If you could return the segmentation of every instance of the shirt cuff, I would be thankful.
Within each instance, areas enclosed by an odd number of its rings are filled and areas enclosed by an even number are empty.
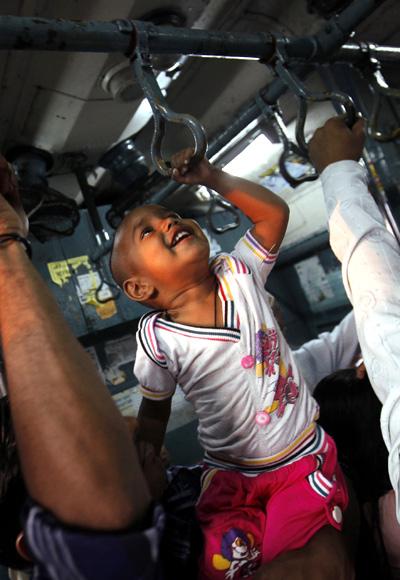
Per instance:
[[[325,168],[321,174],[321,179],[329,178],[332,174],[335,177],[343,171],[349,171],[353,172],[355,169],[357,167],[365,171],[365,168],[361,166],[359,162],[352,160],[343,160],[332,163]]]
[[[331,215],[338,201],[346,199],[353,199],[366,194],[370,197],[368,190],[368,173],[365,167],[361,166],[358,162],[351,160],[343,160],[331,164],[325,168],[321,175],[321,180],[327,209],[328,217]]]

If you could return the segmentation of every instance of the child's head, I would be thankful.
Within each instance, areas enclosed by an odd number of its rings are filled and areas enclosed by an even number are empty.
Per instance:
[[[334,439],[337,446],[339,459],[348,469],[348,473],[360,498],[364,500],[375,500],[391,488],[388,476],[387,466],[388,454],[382,435],[380,425],[380,416],[382,407],[373,390],[366,373],[358,373],[354,367],[335,372],[321,380],[314,391],[314,396],[320,407],[320,417],[319,421],[323,427]]]
[[[112,273],[116,281],[131,299],[155,308],[166,309],[173,298],[200,280],[208,273],[209,245],[206,237],[196,221],[189,219],[181,219],[178,214],[160,205],[146,205],[134,209],[123,220],[116,233],[110,263]]]

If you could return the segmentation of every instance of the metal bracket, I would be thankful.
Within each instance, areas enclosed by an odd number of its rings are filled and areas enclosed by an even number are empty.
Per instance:
[[[314,169],[311,173],[298,177],[292,176],[289,172],[286,164],[290,157],[294,156],[302,158],[309,163],[309,160],[304,155],[298,146],[289,140],[281,113],[277,104],[271,105],[267,104],[259,94],[255,99],[262,113],[273,126],[278,135],[279,138],[283,145],[283,151],[279,159],[279,169],[281,174],[291,187],[295,188],[303,183],[316,180],[318,178],[318,174]]]
[[[367,64],[363,67],[365,72],[369,74],[370,85],[373,95],[373,100],[371,112],[367,124],[367,132],[370,137],[381,142],[388,142],[400,138],[400,126],[388,132],[384,132],[378,128],[378,124],[380,109],[382,104],[382,100],[389,98],[400,99],[400,89],[391,88],[387,84],[382,72],[382,67],[380,62],[376,57],[372,56],[372,52],[377,46],[373,44],[367,44],[366,54],[368,59]]]
[[[154,131],[151,146],[151,159],[158,172],[165,176],[170,176],[172,170],[169,162],[164,160],[161,151],[162,143],[165,133],[165,129],[166,121],[180,125],[186,126],[189,130],[194,140],[194,152],[191,163],[195,163],[201,160],[205,156],[207,148],[207,139],[204,127],[196,118],[188,114],[179,114],[171,110],[166,101],[158,84],[150,64],[150,54],[148,49],[147,34],[145,29],[141,29],[138,39],[138,47],[136,50],[133,65],[134,72],[143,92],[151,107],[154,119]]]
[[[210,206],[208,211],[206,215],[206,219],[207,223],[210,228],[214,233],[221,234],[234,229],[239,226],[240,222],[240,216],[238,211],[235,206],[225,199],[211,190],[207,188],[211,198],[210,202]],[[234,221],[229,223],[222,226],[218,226],[214,224],[213,219],[213,214],[215,209],[218,204],[221,207],[226,211],[230,212],[234,217]]]
[[[117,19],[112,22],[117,26],[117,28],[119,33],[126,35],[130,37],[129,45],[125,52],[125,56],[130,58],[135,49],[136,41],[136,35],[137,31],[133,21],[128,19]]]

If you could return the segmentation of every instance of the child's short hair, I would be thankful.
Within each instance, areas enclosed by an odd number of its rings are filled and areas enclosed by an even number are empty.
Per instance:
[[[22,528],[21,519],[21,513],[27,494],[21,471],[12,423],[8,397],[1,397],[0,402],[0,523],[0,565],[17,569],[26,569],[30,564],[20,556],[16,549],[15,541]]]
[[[319,382],[313,394],[320,407],[320,417],[319,422],[326,431],[334,438],[338,451],[338,458],[347,474],[351,479],[359,498],[363,501],[374,501],[391,489],[387,466],[388,458],[388,452],[382,436],[380,424],[380,417],[382,406],[370,384],[367,374],[359,378],[355,368],[350,368],[337,371],[326,377]]]

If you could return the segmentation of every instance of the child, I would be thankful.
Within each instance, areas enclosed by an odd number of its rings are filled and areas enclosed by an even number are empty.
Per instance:
[[[392,578],[387,565],[392,567],[393,577],[399,577],[400,547],[400,527],[396,520],[394,493],[390,483],[387,467],[388,451],[383,440],[380,424],[382,405],[373,391],[363,364],[355,368],[349,368],[337,371],[321,380],[314,391],[314,395],[320,407],[320,416],[319,423],[334,437],[341,465],[352,483],[361,507],[361,512],[356,575],[361,578]]]
[[[205,158],[194,166],[190,166],[191,150],[186,150],[175,156],[173,176],[176,181],[187,184],[200,184],[213,189],[244,211],[254,225],[237,244],[232,254],[222,254],[210,263],[208,242],[198,224],[159,206],[150,205],[135,209],[125,218],[116,234],[111,263],[114,276],[129,297],[157,310],[142,317],[137,335],[138,347],[135,369],[144,397],[140,410],[141,436],[160,449],[169,415],[172,396],[178,383],[199,416],[199,439],[205,450],[205,467],[197,513],[204,534],[204,549],[200,571],[200,578],[230,578],[251,576],[261,562],[268,562],[284,551],[301,547],[322,527],[329,524],[340,530],[343,510],[347,504],[347,491],[337,462],[334,442],[316,425],[318,406],[303,383],[291,352],[273,317],[264,287],[268,275],[274,264],[288,221],[288,207],[282,199],[259,185],[230,175],[214,167]]]

